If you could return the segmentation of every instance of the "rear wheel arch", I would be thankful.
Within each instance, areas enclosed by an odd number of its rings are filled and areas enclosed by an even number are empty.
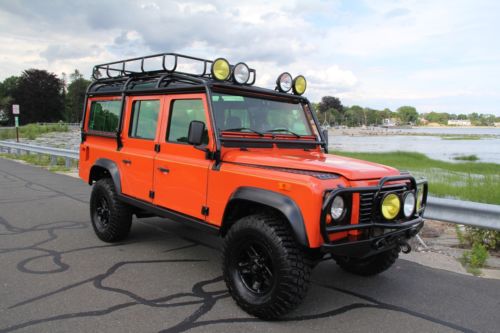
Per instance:
[[[292,199],[280,193],[258,188],[248,187],[240,187],[232,194],[226,206],[222,222],[221,233],[223,237],[232,225],[242,217],[258,213],[267,212],[271,214],[278,215],[288,224],[298,244],[309,248],[309,243],[303,217],[299,207]]]
[[[119,195],[121,192],[121,184],[120,175],[118,167],[114,161],[107,159],[98,159],[91,168],[89,178],[89,184],[91,185],[99,180],[103,178],[112,178],[116,191]]]

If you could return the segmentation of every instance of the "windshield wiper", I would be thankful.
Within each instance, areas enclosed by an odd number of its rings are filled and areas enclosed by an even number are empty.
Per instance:
[[[283,132],[289,133],[293,135],[298,138],[299,138],[302,136],[288,129],[282,128],[278,128],[276,129],[266,131],[266,133]]]
[[[264,136],[264,133],[258,131],[250,128],[244,127],[239,127],[237,128],[223,129],[222,131],[234,132],[238,132],[249,131],[259,135],[260,136]]]

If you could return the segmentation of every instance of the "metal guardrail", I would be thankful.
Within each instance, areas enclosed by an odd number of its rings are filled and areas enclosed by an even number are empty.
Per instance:
[[[431,197],[429,197],[424,215],[425,218],[434,220],[466,225],[496,230],[500,230],[500,205],[496,205],[473,202],[450,199]]]
[[[472,226],[496,230],[500,230],[500,205],[494,205],[465,201],[433,197],[428,197],[427,204],[424,217],[428,219]],[[6,150],[10,153],[14,152],[19,153],[23,151],[38,153],[52,156],[51,160],[55,164],[55,157],[64,157],[66,160],[66,166],[69,167],[72,160],[79,160],[79,151],[66,149],[47,147],[8,141],[0,141],[0,151]]]
[[[10,141],[0,141],[0,152],[3,152],[20,154],[23,152],[32,153],[30,152],[41,154],[49,155],[51,158],[51,165],[55,165],[57,162],[57,157],[61,157],[65,158],[65,166],[69,168],[72,160],[79,161],[79,152],[75,150],[57,148],[42,146],[35,145],[23,143],[19,143]]]

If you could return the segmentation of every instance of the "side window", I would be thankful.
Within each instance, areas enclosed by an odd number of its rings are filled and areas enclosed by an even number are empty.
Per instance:
[[[181,143],[188,143],[188,132],[191,121],[196,120],[201,121],[207,124],[202,100],[174,100],[171,106],[169,126],[167,140],[168,142]],[[208,144],[208,131],[205,130],[203,141],[203,144]]]
[[[130,124],[129,137],[153,140],[155,138],[158,120],[158,116],[160,109],[160,100],[144,100],[142,101],[134,101],[132,108],[131,122]]]
[[[93,101],[91,105],[88,128],[91,130],[107,132],[117,132],[118,126],[121,110],[121,100],[112,100],[110,101]]]

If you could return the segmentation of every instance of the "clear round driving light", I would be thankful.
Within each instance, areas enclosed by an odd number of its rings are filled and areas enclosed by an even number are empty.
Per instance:
[[[228,79],[230,75],[230,67],[229,63],[226,59],[222,58],[218,58],[213,62],[211,70],[211,73],[214,78],[220,81],[224,81]]]
[[[279,91],[287,93],[292,87],[293,81],[292,76],[287,72],[283,72],[285,73],[280,74],[278,78],[276,83],[279,90]]]
[[[306,89],[307,85],[307,83],[305,77],[301,75],[298,75],[293,81],[293,90],[294,94],[299,95],[305,94],[304,93]]]
[[[240,62],[234,66],[233,73],[233,78],[236,83],[240,84],[244,84],[248,82],[250,75],[250,71],[248,66],[244,63]]]
[[[412,192],[408,192],[405,196],[404,198],[403,207],[403,212],[405,217],[410,218],[413,213],[415,208],[416,200],[415,196]]]
[[[345,206],[343,198],[340,196],[338,196],[334,198],[334,199],[331,206],[331,215],[334,220],[339,220],[343,215]]]

